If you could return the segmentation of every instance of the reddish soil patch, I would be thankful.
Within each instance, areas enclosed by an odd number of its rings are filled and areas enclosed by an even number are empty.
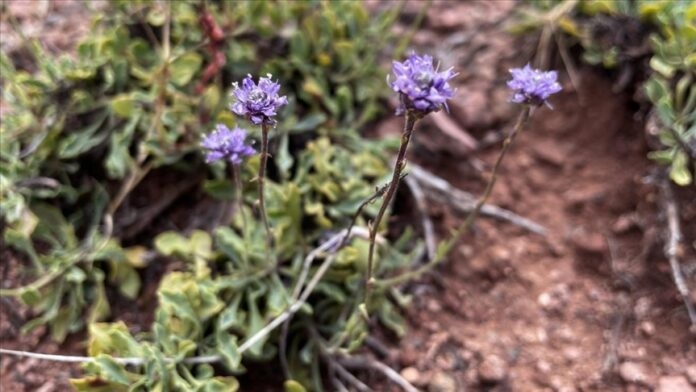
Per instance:
[[[580,90],[588,104],[580,106],[576,94],[568,93],[553,101],[556,110],[540,109],[508,155],[490,202],[516,211],[550,229],[544,238],[508,224],[479,219],[476,228],[438,275],[437,284],[416,287],[416,307],[409,313],[413,330],[399,345],[400,365],[417,369],[410,375],[423,386],[437,384],[437,379],[451,378],[461,390],[616,390],[622,385],[617,372],[635,366],[640,381],[628,389],[635,390],[655,386],[659,375],[682,375],[696,359],[696,349],[684,308],[671,281],[668,265],[660,249],[652,249],[656,239],[657,187],[649,183],[651,165],[646,159],[641,123],[634,121],[628,97],[613,95],[608,88],[612,82],[584,71]],[[432,169],[462,189],[480,189],[483,183],[460,180],[472,176],[448,165]],[[479,156],[490,167],[499,151],[493,147]],[[456,226],[457,219],[444,218],[445,226]]]

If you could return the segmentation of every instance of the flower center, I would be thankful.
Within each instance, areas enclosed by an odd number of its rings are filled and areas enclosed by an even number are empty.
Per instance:
[[[413,79],[421,88],[425,88],[429,87],[432,81],[432,74],[427,72],[421,72],[423,71],[416,73],[413,78]]]
[[[249,93],[248,97],[249,101],[250,101],[254,103],[260,103],[263,101],[267,98],[267,94],[263,91],[259,89],[254,89]]]

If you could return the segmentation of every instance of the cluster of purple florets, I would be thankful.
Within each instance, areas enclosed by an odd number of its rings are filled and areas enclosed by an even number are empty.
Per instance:
[[[250,75],[243,79],[241,88],[237,82],[233,84],[232,95],[237,99],[230,107],[232,112],[250,121],[256,125],[276,125],[275,117],[279,108],[287,104],[287,97],[278,95],[280,85],[272,80],[270,74],[265,77],[260,78],[257,85]],[[210,163],[222,160],[226,160],[235,165],[240,165],[244,158],[253,155],[256,151],[246,142],[247,130],[237,127],[231,130],[226,125],[218,124],[212,133],[204,137],[201,146],[207,151],[206,162]]]
[[[506,84],[514,91],[511,101],[517,103],[529,104],[537,106],[543,104],[549,105],[547,100],[551,95],[561,91],[562,87],[557,81],[557,71],[551,71],[546,72],[534,69],[528,64],[523,68],[517,68],[509,70],[513,78]]]
[[[232,94],[236,97],[236,102],[231,106],[231,110],[236,114],[250,120],[253,124],[258,125],[264,124],[269,125],[275,125],[276,122],[274,118],[279,108],[287,104],[287,97],[278,95],[280,85],[272,81],[272,75],[268,74],[267,77],[261,77],[257,85],[250,75],[243,79],[241,88],[236,81],[233,85],[234,88]]]
[[[447,101],[454,97],[454,91],[448,81],[457,75],[451,68],[439,72],[431,56],[411,54],[404,62],[394,61],[392,69],[394,80],[388,81],[391,88],[400,95],[400,104],[397,110],[397,115],[410,112],[420,117],[447,107]],[[236,99],[230,107],[231,111],[256,125],[271,126],[276,124],[275,116],[280,108],[288,103],[287,97],[279,95],[280,85],[272,80],[272,75],[259,78],[257,85],[249,74],[240,85],[234,82],[232,94]],[[522,68],[510,69],[512,79],[507,82],[508,87],[513,90],[512,102],[537,106],[544,104],[548,105],[548,98],[563,89],[557,80],[557,72],[553,71],[546,72],[534,69],[528,64]],[[255,150],[245,142],[247,131],[238,127],[232,130],[223,125],[218,125],[215,131],[204,138],[201,146],[207,150],[206,162],[212,162],[225,159],[234,164],[240,164],[244,158],[254,154]]]
[[[421,56],[413,54],[403,62],[393,61],[393,72],[395,79],[389,83],[391,88],[399,94],[401,103],[397,110],[397,116],[410,110],[422,115],[439,110],[443,107],[447,110],[447,101],[454,96],[454,91],[447,82],[456,75],[451,68],[439,73],[433,63],[433,58],[427,55]]]
[[[240,165],[244,158],[253,155],[256,151],[250,145],[246,144],[247,131],[241,128],[237,127],[231,130],[226,126],[222,124],[218,124],[213,132],[205,136],[201,144],[201,146],[207,150],[206,161],[208,163],[214,162],[220,160],[227,159],[231,164]]]

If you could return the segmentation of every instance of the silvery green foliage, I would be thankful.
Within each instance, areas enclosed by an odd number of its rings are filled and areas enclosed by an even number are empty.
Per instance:
[[[359,127],[375,117],[388,90],[383,88],[384,72],[377,66],[378,48],[395,16],[392,12],[373,20],[359,2],[226,2],[206,5],[227,34],[220,48],[227,60],[216,81],[198,85],[210,57],[194,0],[158,3],[129,1],[111,3],[114,8],[100,16],[92,34],[77,45],[77,56],[54,59],[38,45],[27,47],[36,66],[34,74],[19,68],[8,55],[2,53],[3,99],[9,105],[1,126],[0,213],[8,224],[3,233],[5,243],[27,262],[27,275],[34,283],[1,293],[15,296],[37,313],[24,329],[47,325],[55,341],[88,326],[88,350],[97,359],[87,367],[88,375],[73,382],[78,390],[234,390],[239,387],[235,376],[250,359],[265,361],[278,355],[278,334],[273,334],[241,356],[235,348],[285,308],[305,256],[329,233],[344,228],[358,207],[384,180],[387,170],[383,152],[389,144],[360,138]],[[220,124],[233,131],[237,120],[227,109],[229,82],[247,75],[272,73],[281,79],[289,101],[274,133],[273,176],[267,184],[267,209],[275,232],[278,265],[269,265],[264,254],[263,228],[252,218],[255,195],[252,181],[259,160],[251,155],[240,162],[245,223],[239,210],[230,222],[210,231],[160,232],[164,227],[155,223],[140,231],[132,219],[147,216],[133,200],[167,194],[193,180],[193,191],[185,196],[228,200],[234,196],[234,185],[219,168],[205,166],[199,145],[204,133]],[[367,329],[362,319],[351,317],[364,271],[366,241],[355,239],[340,250],[334,265],[290,325],[291,337],[286,351],[293,378],[314,389],[321,383],[319,344],[305,326],[316,326],[323,340],[352,351],[361,345]],[[136,334],[114,314],[113,292],[132,302],[142,294],[140,286],[158,284],[151,279],[153,263],[174,263],[179,270],[165,274],[159,284],[154,322]],[[396,274],[418,249],[408,230],[400,242],[384,244],[379,274]],[[377,318],[397,333],[404,333],[395,293],[380,293]],[[211,149],[236,162],[248,153],[251,135],[230,145],[211,138]],[[224,369],[207,365],[182,365],[180,359],[209,354],[220,355]],[[171,6],[170,58],[162,58],[163,25],[168,21],[164,6]],[[113,362],[112,356],[145,358],[145,365],[126,367]],[[373,205],[357,218],[362,226],[374,213]],[[161,187],[156,173],[167,173],[174,181]],[[267,49],[280,42],[281,53]],[[201,217],[190,214],[192,228]],[[154,39],[142,29],[154,31]]]

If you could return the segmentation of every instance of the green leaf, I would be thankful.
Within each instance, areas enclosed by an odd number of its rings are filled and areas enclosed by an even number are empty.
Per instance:
[[[68,159],[76,157],[82,154],[103,142],[109,134],[105,132],[94,137],[95,132],[99,129],[106,119],[108,115],[108,111],[102,111],[94,120],[91,124],[84,128],[68,135],[68,136],[61,140],[58,146],[58,156],[62,159]]]
[[[683,186],[690,185],[692,181],[692,176],[689,170],[688,163],[688,158],[684,152],[680,151],[675,155],[671,168],[670,173],[670,177],[677,185]]]
[[[305,392],[307,391],[302,384],[295,380],[290,379],[284,382],[284,386],[285,392]]]
[[[166,19],[166,15],[165,10],[161,7],[154,7],[149,10],[147,17],[147,21],[150,25],[158,27],[163,25]]]
[[[110,143],[111,149],[105,161],[105,167],[110,178],[120,179],[124,178],[129,169],[135,165],[129,151],[130,145],[136,128],[143,114],[142,111],[139,111],[131,117],[126,125],[120,130],[112,132]]]
[[[171,256],[175,254],[188,254],[190,249],[187,239],[178,233],[173,231],[169,231],[158,235],[155,239],[154,242],[155,247],[158,252],[165,256]]]
[[[238,391],[240,386],[238,380],[233,377],[229,376],[227,377],[215,377],[211,379],[206,382],[202,389],[203,392],[234,392]]]
[[[26,289],[21,291],[20,298],[25,304],[29,306],[33,306],[39,303],[42,298],[41,293],[36,289]]]
[[[112,112],[116,115],[123,118],[130,118],[134,111],[136,102],[132,95],[128,94],[121,94],[116,96],[111,100],[110,105]]]
[[[234,200],[234,185],[232,181],[220,179],[218,180],[206,180],[203,184],[203,188],[206,193],[218,200]]]
[[[198,54],[194,52],[190,52],[184,54],[177,58],[171,63],[170,68],[171,73],[170,76],[170,80],[176,85],[183,86],[189,83],[193,77],[199,70],[202,63],[202,57]]]
[[[323,113],[317,112],[310,115],[306,116],[300,121],[293,126],[291,130],[298,132],[316,130],[317,127],[327,121],[327,116]]]
[[[125,392],[129,390],[126,386],[109,382],[97,376],[93,376],[77,379],[70,379],[71,386],[78,392]]]
[[[101,354],[114,354],[118,356],[122,356],[143,357],[143,350],[139,343],[135,340],[128,330],[127,326],[121,321],[114,323],[94,323],[89,325],[89,337],[87,350],[89,355],[94,357]]]
[[[211,258],[212,254],[212,240],[210,236],[207,232],[200,230],[194,230],[191,235],[189,242],[189,248],[192,253],[197,256],[207,260]]]
[[[218,331],[216,334],[217,350],[223,359],[224,363],[230,371],[239,371],[242,357],[238,350],[237,337],[229,333],[222,331]]]
[[[104,379],[120,384],[125,385],[130,385],[130,381],[126,373],[121,366],[114,361],[110,356],[101,354],[96,358],[94,363],[99,367],[101,375]]]

